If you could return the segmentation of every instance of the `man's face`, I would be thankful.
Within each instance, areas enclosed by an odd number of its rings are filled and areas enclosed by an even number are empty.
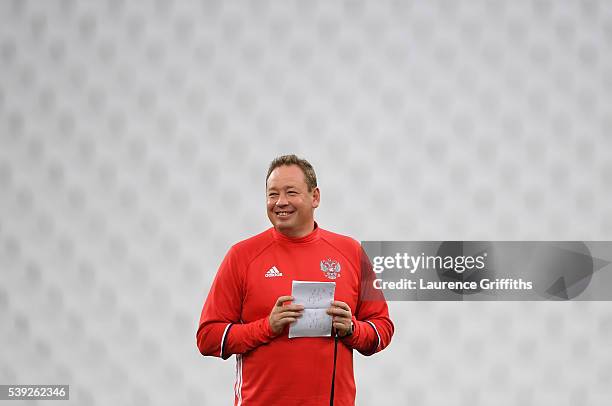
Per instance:
[[[268,178],[266,190],[267,196],[267,214],[274,227],[280,232],[290,237],[302,237],[311,232],[314,222],[314,209],[319,206],[320,194],[318,187],[309,192],[303,171],[296,165],[281,166],[274,169]]]

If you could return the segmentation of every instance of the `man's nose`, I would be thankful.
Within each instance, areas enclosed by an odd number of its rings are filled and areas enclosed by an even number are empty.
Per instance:
[[[280,193],[277,202],[276,200],[276,205],[279,206],[284,206],[288,204],[288,201],[285,194],[281,193],[281,195]]]

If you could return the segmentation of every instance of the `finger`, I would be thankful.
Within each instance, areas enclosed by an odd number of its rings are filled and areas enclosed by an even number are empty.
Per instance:
[[[338,307],[345,310],[350,311],[350,307],[347,303],[340,301],[333,301],[331,304],[332,307]]]
[[[298,312],[281,312],[283,313],[278,313],[275,315],[278,321],[279,320],[289,317],[301,317],[302,315],[302,313]]]
[[[274,314],[279,314],[285,312],[303,312],[304,310],[303,306],[299,306],[295,305],[297,306],[285,306],[275,307],[272,312]]]
[[[348,311],[341,309],[332,307],[332,308],[327,309],[327,313],[331,315],[334,315],[344,317],[351,318],[351,313]]]
[[[332,324],[335,329],[343,332],[348,330],[349,328],[348,326],[342,323],[338,323],[338,322]]]
[[[282,296],[277,299],[275,306],[279,307],[283,305],[286,302],[295,300],[293,296]]]
[[[277,310],[278,311],[300,311],[304,310],[304,306],[303,305],[293,304],[292,305],[280,306],[279,307]]]
[[[280,320],[277,322],[282,326],[292,323],[297,321],[297,318],[293,317],[288,317]]]
[[[344,326],[348,329],[350,327],[351,323],[351,321],[346,319],[334,319],[336,320],[332,320],[332,324],[336,323]]]
[[[351,312],[347,310],[341,309],[337,307],[331,307],[327,309],[327,313],[330,314],[344,314],[348,315],[352,313]]]

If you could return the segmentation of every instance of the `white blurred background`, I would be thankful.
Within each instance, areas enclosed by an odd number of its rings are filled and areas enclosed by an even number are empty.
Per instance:
[[[264,181],[268,163],[277,155],[294,152],[313,162],[323,195],[317,218],[321,227],[365,240],[612,240],[612,1],[168,1],[0,1],[0,384],[71,384],[71,405],[227,405],[233,403],[234,361],[201,357],[194,342],[201,307],[217,268],[230,245],[269,227],[265,212]],[[612,310],[608,302],[467,303],[405,302],[390,304],[397,331],[390,348],[371,358],[356,355],[357,405],[609,405],[612,398]]]

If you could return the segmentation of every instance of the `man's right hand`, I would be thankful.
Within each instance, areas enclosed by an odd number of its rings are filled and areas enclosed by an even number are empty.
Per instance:
[[[269,317],[269,321],[272,332],[276,335],[278,335],[284,330],[285,326],[297,320],[303,313],[304,306],[292,304],[284,306],[284,303],[293,301],[295,297],[289,296],[282,296],[277,299],[276,303],[271,312]]]

